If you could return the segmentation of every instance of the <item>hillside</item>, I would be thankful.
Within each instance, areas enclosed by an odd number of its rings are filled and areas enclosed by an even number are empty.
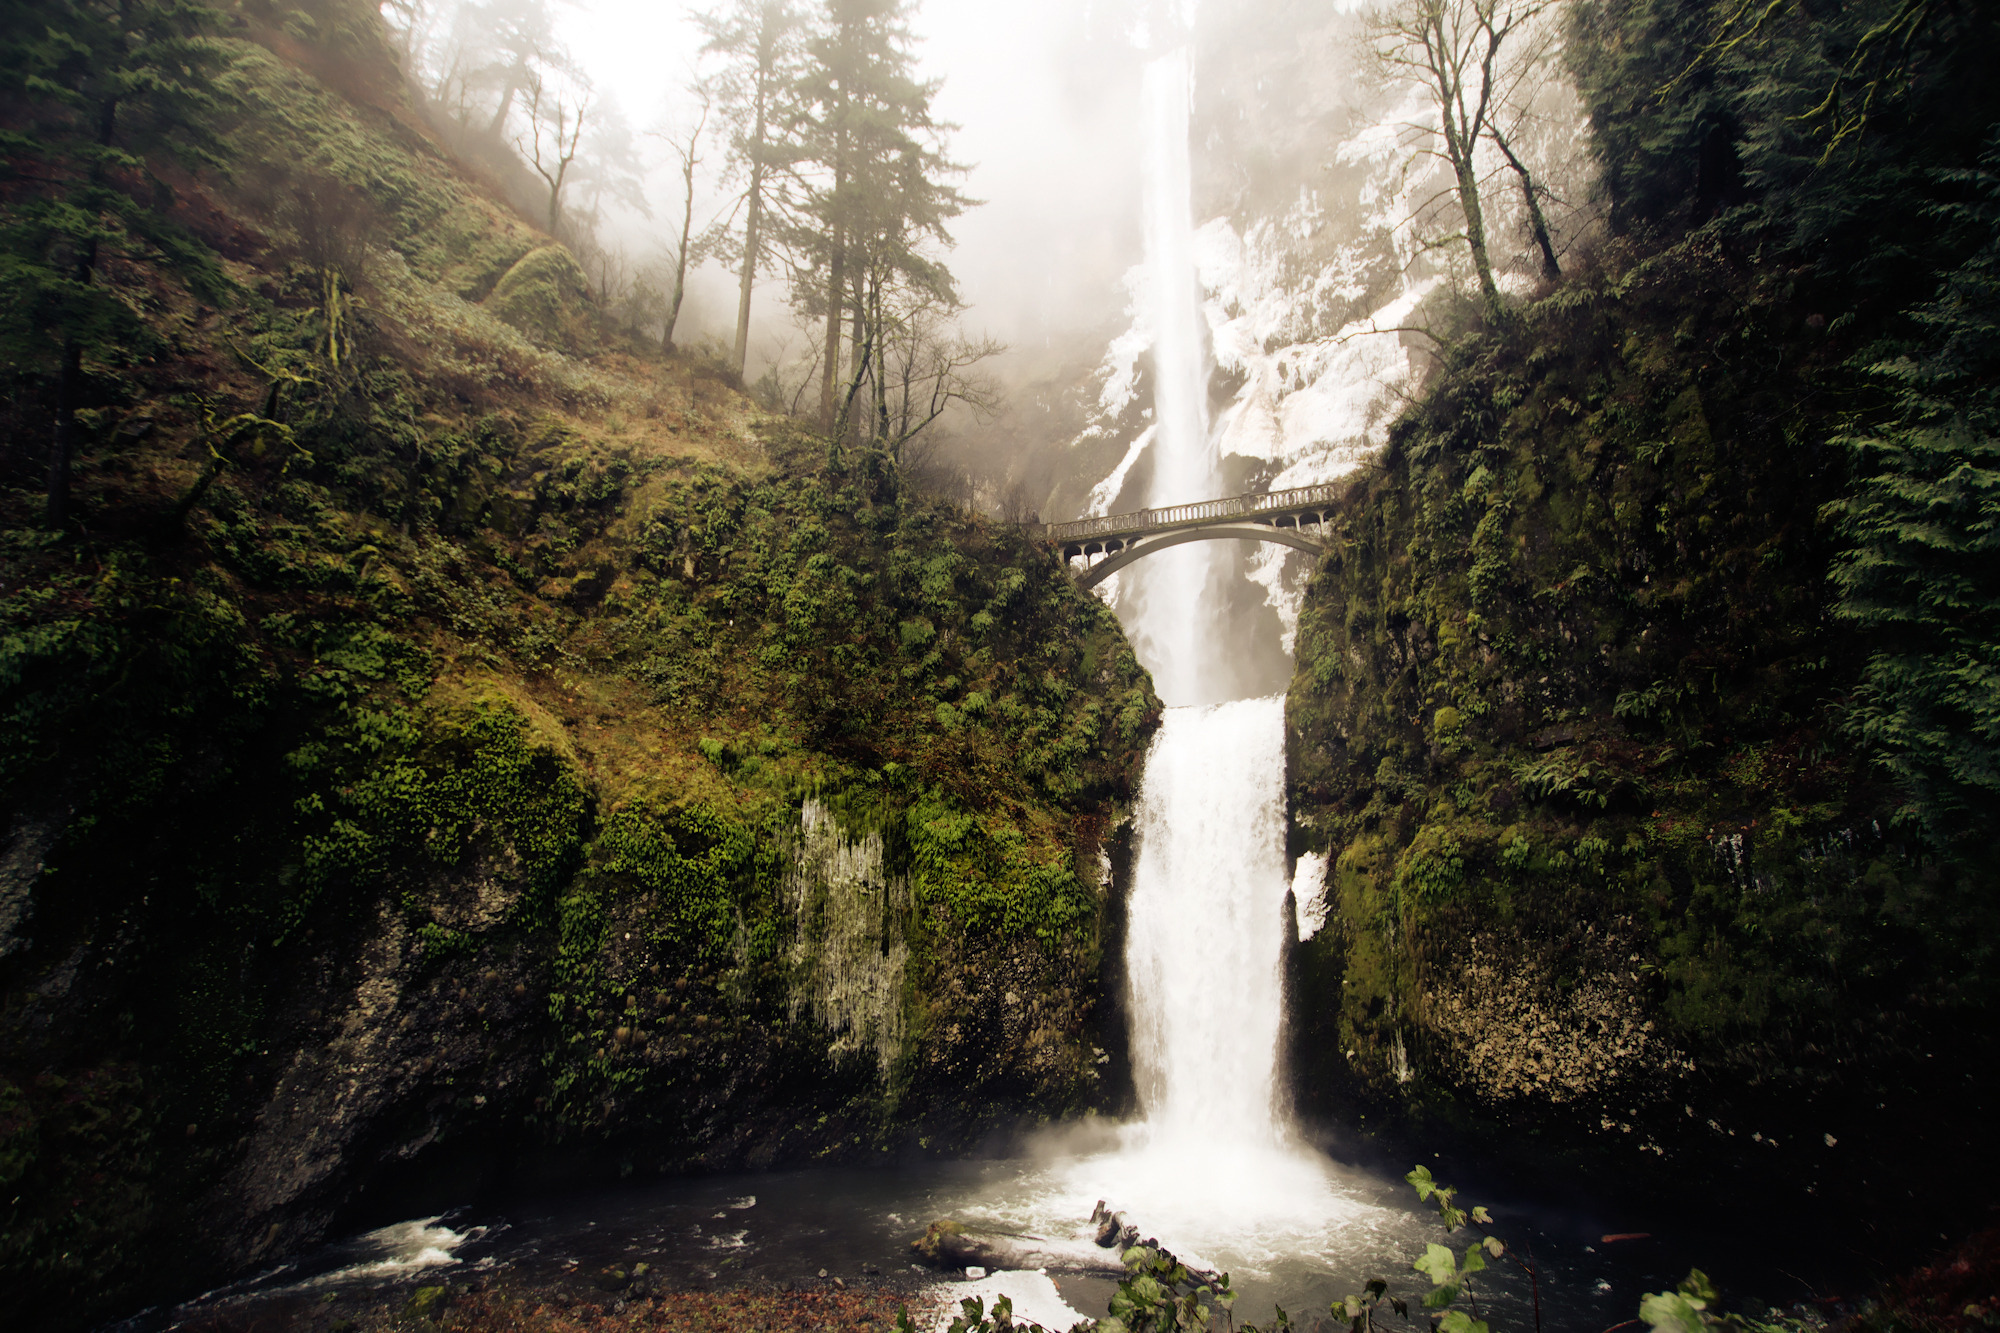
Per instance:
[[[29,1321],[73,1325],[297,1250],[346,1217],[540,1175],[648,1172],[963,1147],[1018,1121],[1119,1103],[1122,1031],[1101,997],[1116,830],[1158,703],[1112,619],[1017,532],[913,495],[880,454],[838,449],[754,408],[698,355],[663,356],[602,318],[572,260],[431,140],[358,12],[327,5],[277,24],[252,5],[201,46],[217,162],[154,161],[153,212],[100,255],[95,285],[130,316],[85,356],[69,526],[41,527],[41,478],[59,376],[23,359],[7,408],[0,796],[8,809],[0,926],[0,1275]],[[31,226],[37,196],[16,180],[7,223]]]

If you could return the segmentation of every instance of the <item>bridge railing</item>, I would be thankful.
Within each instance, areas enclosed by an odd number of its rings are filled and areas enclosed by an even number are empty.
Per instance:
[[[1253,494],[1090,518],[1065,523],[1043,525],[1044,536],[1049,540],[1066,542],[1091,537],[1129,534],[1227,519],[1281,513],[1335,503],[1342,488],[1337,484],[1323,484],[1261,494]]]

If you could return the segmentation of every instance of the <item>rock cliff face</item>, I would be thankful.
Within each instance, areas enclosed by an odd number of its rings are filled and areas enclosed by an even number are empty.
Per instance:
[[[1304,600],[1288,715],[1290,800],[1304,921],[1320,924],[1295,954],[1293,1052],[1304,1106],[1319,1116],[1369,1115],[1420,1136],[1473,1138],[1487,1154],[1574,1163],[1661,1194],[1792,1199],[1891,1230],[1875,1203],[1884,1180],[1922,1195],[1922,1155],[1968,1151],[1995,1091],[1982,1063],[1962,1056],[1988,1042],[1991,847],[1975,840],[1944,848],[1892,823],[1899,799],[1842,731],[1839,708],[1867,649],[1829,617],[1831,534],[1820,515],[1845,482],[1810,408],[1813,384],[1836,373],[1793,306],[1695,237],[1652,258],[1620,248],[1503,327],[1461,336],[1422,399],[1399,420],[1378,472],[1355,483]]]
[[[824,443],[760,414],[706,361],[661,355],[606,322],[559,251],[458,172],[362,52],[331,52],[252,25],[221,41],[235,174],[180,182],[177,220],[225,259],[231,299],[204,305],[167,270],[111,267],[105,280],[156,324],[158,357],[97,375],[76,477],[83,533],[38,532],[23,457],[8,454],[0,761],[0,1280],[28,1322],[77,1323],[297,1250],[356,1212],[460,1198],[485,1184],[965,1148],[1022,1123],[1120,1104],[1119,1024],[1103,1002],[1124,804],[1158,704],[1113,620],[1016,531],[908,493],[889,459]],[[299,234],[302,199],[365,232],[339,272]],[[37,402],[21,398],[9,433],[41,432]],[[338,329],[321,296],[332,282],[346,293]]]

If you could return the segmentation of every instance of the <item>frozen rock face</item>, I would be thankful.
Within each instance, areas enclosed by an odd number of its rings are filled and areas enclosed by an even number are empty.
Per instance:
[[[1206,354],[1202,365],[1219,494],[1282,489],[1340,479],[1385,445],[1393,417],[1421,385],[1434,341],[1425,331],[1465,283],[1456,199],[1432,146],[1437,115],[1421,87],[1385,79],[1369,67],[1367,36],[1360,15],[1263,0],[1222,0],[1199,11],[1190,137],[1194,245]],[[1110,342],[1098,371],[1096,415],[1070,446],[1076,485],[1058,489],[1051,515],[1112,513],[1146,507],[1155,488],[1160,311],[1158,264],[1142,262],[1127,274],[1129,326]],[[1247,656],[1289,657],[1310,556],[1274,545],[1234,552],[1237,572],[1249,579],[1232,627]],[[1559,201],[1588,198],[1592,173],[1574,92],[1555,78],[1509,121],[1528,161],[1546,174]],[[1494,150],[1483,198],[1501,287],[1516,294],[1533,288],[1539,261],[1531,254],[1516,180]],[[1586,210],[1550,203],[1559,244],[1569,245],[1591,225]],[[1122,614],[1131,595],[1116,575],[1102,586]]]
[[[794,974],[792,1018],[807,1010],[832,1037],[829,1055],[837,1058],[865,1048],[872,1051],[886,1080],[905,1046],[904,975],[910,952],[902,930],[913,903],[907,877],[884,873],[882,834],[872,830],[850,840],[818,799],[808,798],[802,806],[800,837],[785,879],[786,893],[798,929],[789,952]]]

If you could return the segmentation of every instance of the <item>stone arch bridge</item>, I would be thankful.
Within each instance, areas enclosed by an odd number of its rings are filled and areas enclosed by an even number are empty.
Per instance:
[[[1059,546],[1062,562],[1073,571],[1079,586],[1087,590],[1138,559],[1166,547],[1202,540],[1247,540],[1277,543],[1318,554],[1328,547],[1318,532],[1308,533],[1307,528],[1321,529],[1336,505],[1341,486],[1332,483],[1084,519],[1073,522],[1043,525],[1043,538]],[[1086,562],[1079,572],[1070,565],[1078,557]],[[1091,564],[1093,554],[1105,557]]]

